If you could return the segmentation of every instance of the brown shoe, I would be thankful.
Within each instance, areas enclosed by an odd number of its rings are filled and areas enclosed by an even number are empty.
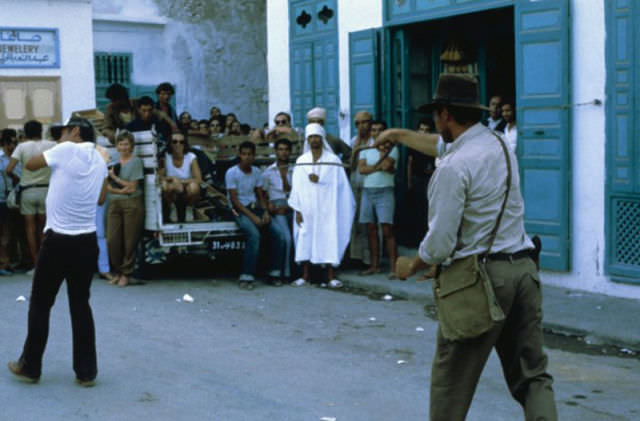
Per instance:
[[[75,381],[76,384],[82,387],[89,388],[95,386],[96,382],[94,377],[94,379],[84,379],[76,378]]]
[[[19,379],[24,382],[29,383],[36,383],[39,381],[39,377],[33,377],[27,374],[24,369],[24,364],[20,361],[13,361],[8,363],[8,368],[11,373]]]

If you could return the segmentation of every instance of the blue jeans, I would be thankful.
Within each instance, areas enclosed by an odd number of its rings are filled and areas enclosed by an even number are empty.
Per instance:
[[[291,276],[291,269],[290,265],[291,259],[292,242],[291,225],[291,211],[287,214],[283,215],[273,215],[270,227],[271,246],[272,256],[272,263],[270,275],[278,277],[281,276],[287,278]],[[277,207],[286,206],[286,200],[280,199],[272,202]]]
[[[235,218],[236,222],[246,238],[246,244],[243,259],[242,269],[240,276],[241,280],[250,280],[245,278],[255,279],[256,274],[257,262],[259,251],[261,235],[260,228],[253,223],[246,215],[242,214]],[[271,270],[282,270],[283,254],[283,247],[279,246],[270,251],[272,260]],[[279,236],[274,224],[270,223],[267,227],[272,238]],[[256,208],[251,210],[257,217],[262,217],[264,212],[261,208]]]
[[[96,217],[96,230],[99,253],[98,256],[98,271],[101,273],[106,273],[110,272],[109,257],[105,230],[106,220],[105,215],[110,203],[106,202],[102,205],[97,206]]]

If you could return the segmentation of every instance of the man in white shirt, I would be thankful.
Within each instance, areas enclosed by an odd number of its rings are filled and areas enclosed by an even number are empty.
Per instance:
[[[107,170],[106,161],[96,147],[93,126],[84,118],[72,117],[62,128],[61,143],[39,155],[33,157],[25,164],[28,170],[33,171],[46,167],[51,169],[49,192],[46,201],[47,218],[42,246],[37,260],[29,304],[28,331],[22,354],[19,360],[8,364],[9,370],[21,380],[34,383],[39,380],[42,368],[42,358],[47,341],[50,312],[61,284],[66,278],[73,334],[73,364],[77,383],[87,388],[94,385],[97,372],[94,323],[89,300],[91,283],[98,255],[96,231],[96,205],[105,201]]]
[[[512,102],[504,102],[502,106],[502,115],[505,122],[504,133],[503,137],[509,147],[514,153],[516,152],[518,135],[517,126],[515,118],[515,109]]]
[[[537,254],[524,228],[524,203],[520,192],[517,161],[513,152],[506,151],[511,169],[510,187],[503,215],[490,250],[490,235],[497,222],[507,190],[506,182],[508,170],[507,159],[496,135],[480,123],[482,107],[478,102],[478,85],[475,79],[460,75],[441,75],[432,104],[427,105],[425,111],[431,111],[437,129],[448,146],[429,185],[429,230],[420,246],[418,255],[408,264],[397,262],[398,277],[404,278],[429,265],[440,265],[441,271],[446,272],[448,262],[487,252],[486,269],[494,288],[496,298],[506,318],[496,323],[488,332],[467,341],[456,341],[445,338],[440,327],[437,336],[437,346],[431,374],[430,420],[465,420],[480,374],[492,349],[496,348],[510,392],[523,408],[527,419],[557,421],[551,375],[547,371],[547,357],[542,348],[543,343],[540,281],[536,264]],[[380,135],[379,142],[392,139],[408,145],[418,139],[425,141],[424,151],[437,149],[437,139],[391,130]]]
[[[30,158],[38,155],[55,146],[57,142],[42,139],[42,124],[34,119],[24,124],[24,129],[26,141],[19,143],[12,154],[10,163],[6,170],[8,175],[13,176],[15,168],[19,164],[24,168],[20,178],[21,197],[20,202],[20,212],[23,216],[26,236],[32,261],[35,264],[39,248],[42,241],[43,228],[46,220],[45,205],[50,175],[50,169],[45,167],[36,171],[30,171],[24,167]],[[27,273],[32,276],[33,269]]]
[[[379,247],[378,224],[382,227],[383,236],[390,262],[390,268],[389,279],[395,279],[395,263],[397,255],[397,248],[393,223],[394,223],[395,201],[394,178],[396,165],[399,156],[397,147],[393,147],[387,157],[383,161],[382,159],[389,149],[389,145],[381,145],[375,149],[366,149],[360,153],[358,170],[364,178],[363,185],[363,191],[359,213],[359,223],[367,226],[371,264],[369,268],[360,274],[365,275],[374,274],[380,272],[379,261]],[[375,120],[372,124],[374,134],[374,138],[386,128],[386,123]]]
[[[364,178],[357,169],[357,164],[359,161],[359,155],[354,158],[354,168],[351,168],[350,181],[355,200],[356,213],[352,230],[349,251],[351,259],[359,260],[363,263],[367,265],[371,264],[371,258],[368,243],[368,234],[366,225],[359,223],[359,210],[361,205],[362,193]],[[363,110],[356,113],[354,119],[354,123],[357,131],[356,135],[351,140],[352,154],[358,154],[357,148],[371,145],[374,140],[371,134],[373,116],[367,111]]]
[[[486,126],[495,131],[499,132],[503,132],[506,123],[505,122],[502,115],[502,104],[503,98],[499,95],[495,95],[490,98],[490,100],[488,109],[489,113],[488,118],[481,122]]]
[[[270,283],[275,286],[279,286],[291,277],[291,253],[293,241],[291,231],[291,209],[287,202],[291,189],[293,167],[288,164],[292,146],[291,142],[286,138],[280,138],[275,143],[276,161],[262,172],[263,186],[262,190],[266,197],[267,209],[272,218],[270,226],[271,254],[271,269],[269,273]]]

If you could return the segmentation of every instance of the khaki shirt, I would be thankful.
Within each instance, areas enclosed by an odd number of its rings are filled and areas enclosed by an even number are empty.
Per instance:
[[[49,181],[51,172],[50,168],[46,167],[33,171],[26,169],[25,165],[32,157],[37,156],[57,145],[57,142],[46,140],[29,140],[18,144],[13,152],[11,157],[19,162],[22,167],[22,174],[20,178],[20,186],[37,185],[42,185],[49,184]]]
[[[448,144],[437,168],[430,181],[428,190],[429,204],[429,231],[420,245],[419,257],[428,264],[440,264],[450,257],[455,247],[454,260],[474,254],[483,253],[488,249],[489,236],[495,224],[504,198],[507,167],[503,151],[497,139],[491,131],[479,122],[465,131],[452,143]],[[521,194],[517,160],[513,152],[509,151],[512,171],[511,186],[504,214],[493,245],[491,249],[492,253],[501,252],[512,253],[524,249],[534,249],[533,244],[524,230],[524,204]]]

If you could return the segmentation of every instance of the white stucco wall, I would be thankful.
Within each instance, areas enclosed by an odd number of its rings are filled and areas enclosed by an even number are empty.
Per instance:
[[[357,110],[350,110],[350,88],[349,65],[349,33],[365,29],[382,27],[383,21],[383,2],[380,0],[369,0],[349,1],[344,0],[338,1],[339,45],[339,64],[340,86],[340,117],[339,121],[340,131],[340,137],[343,139],[351,139],[350,126],[352,122],[351,114],[357,112]]]
[[[288,0],[267,0],[267,59],[268,81],[268,90],[269,100],[268,107],[269,125],[273,126],[273,120],[276,114],[281,111],[285,111],[291,113],[290,88],[289,34]]]
[[[65,120],[73,111],[95,107],[95,95],[93,53],[92,16],[92,8],[90,0],[58,0],[54,2],[47,0],[25,0],[17,1],[3,0],[1,5],[3,26],[18,27],[34,27],[59,28],[60,56],[60,69],[0,69],[0,76],[27,77],[61,77],[61,88],[62,116]]]
[[[543,272],[542,277],[544,282],[555,285],[632,298],[640,298],[640,287],[612,282],[604,273],[605,257],[605,183],[606,171],[605,152],[606,140],[605,87],[606,75],[605,42],[606,37],[604,0],[591,0],[587,2],[580,0],[571,0],[571,29],[570,38],[572,103],[579,104],[598,99],[602,101],[603,105],[581,105],[572,107],[571,132],[572,145],[573,191],[571,203],[572,238],[571,251],[572,255],[571,272],[565,273]]]

